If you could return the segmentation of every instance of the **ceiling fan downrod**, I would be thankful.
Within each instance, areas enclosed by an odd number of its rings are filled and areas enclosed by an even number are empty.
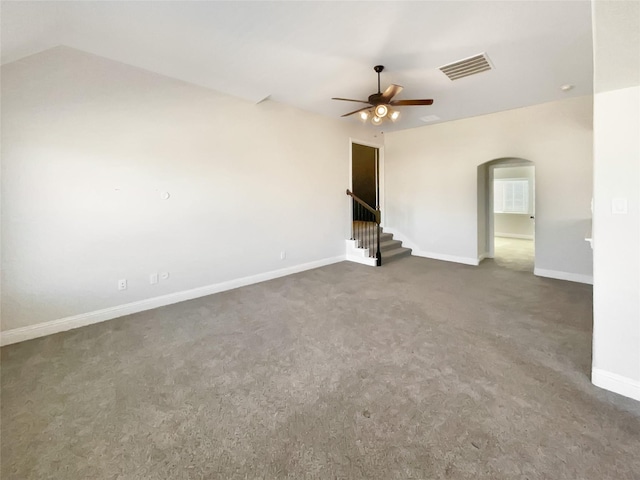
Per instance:
[[[384,66],[382,65],[378,65],[374,67],[374,71],[377,73],[378,79],[378,95],[382,94],[381,93],[380,74],[384,69]]]

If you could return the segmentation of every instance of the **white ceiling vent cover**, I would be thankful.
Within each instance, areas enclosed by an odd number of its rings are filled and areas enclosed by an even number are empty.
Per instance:
[[[440,119],[441,118],[436,115],[430,115],[421,117],[420,116],[420,120],[425,123],[432,122],[440,120]]]
[[[482,53],[447,65],[445,65],[438,68],[452,81],[468,76],[473,75],[493,69],[493,67],[486,53]]]

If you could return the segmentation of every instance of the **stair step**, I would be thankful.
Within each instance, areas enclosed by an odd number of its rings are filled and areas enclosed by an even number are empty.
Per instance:
[[[372,235],[363,234],[359,236],[357,231],[355,236],[360,238],[360,247],[365,249],[368,245],[370,239],[374,246],[376,241],[375,233],[370,234]],[[381,228],[380,235],[380,239],[381,245],[386,242],[393,240],[393,233],[384,233]]]
[[[385,261],[389,261],[393,260],[407,256],[411,256],[411,248],[399,247],[394,249],[382,252],[382,256],[383,264],[384,266]]]
[[[380,251],[383,252],[395,249],[402,246],[402,242],[398,240],[385,240],[384,242],[381,236],[380,245]],[[374,253],[377,249],[377,246],[375,242],[371,245],[364,243],[362,244],[362,248],[370,248]]]
[[[399,240],[388,240],[382,241],[382,239],[381,238],[380,248],[381,252],[387,251],[402,247],[402,242]]]
[[[383,266],[387,262],[411,255],[412,250],[409,248],[402,247],[402,241],[393,239],[393,234],[384,232],[381,228],[380,235],[380,249],[383,262]],[[372,257],[375,257],[375,253],[377,248],[375,236],[368,237],[364,236],[360,241],[359,248],[369,248],[369,252]]]
[[[381,233],[380,236],[380,241],[381,243],[393,240],[393,234],[389,233]],[[369,239],[371,238],[375,243],[375,234],[370,235],[372,236],[365,235],[361,236],[362,241],[364,241]]]

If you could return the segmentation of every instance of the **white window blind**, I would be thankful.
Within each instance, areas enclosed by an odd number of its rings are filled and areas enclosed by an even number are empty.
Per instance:
[[[526,214],[530,213],[529,206],[529,183],[527,179],[494,179],[494,213],[513,213]]]

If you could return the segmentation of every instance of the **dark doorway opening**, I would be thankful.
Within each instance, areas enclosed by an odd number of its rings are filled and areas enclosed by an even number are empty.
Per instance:
[[[360,144],[352,143],[352,192],[358,197],[374,209],[379,208],[379,171],[378,148]],[[357,212],[354,207],[353,216],[354,221],[375,221],[375,216],[366,210],[359,209]]]

